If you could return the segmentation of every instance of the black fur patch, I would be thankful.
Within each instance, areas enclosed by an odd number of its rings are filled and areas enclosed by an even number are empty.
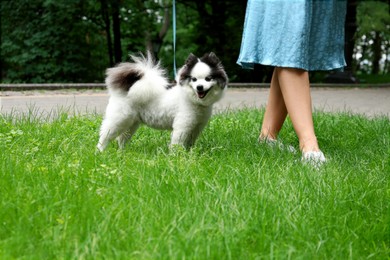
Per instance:
[[[127,92],[135,82],[139,80],[143,77],[143,73],[137,70],[131,69],[127,70],[125,70],[121,71],[115,75],[113,80],[112,85],[117,87],[118,88]]]
[[[187,59],[185,63],[185,65],[183,71],[181,72],[179,81],[181,82],[189,78],[190,78],[190,74],[194,66],[198,63],[199,59],[193,54],[190,54]]]
[[[165,89],[169,90],[176,86],[176,83],[171,83],[167,85],[166,84]]]
[[[221,63],[218,57],[212,52],[211,53],[207,53],[203,56],[202,56],[200,60],[205,63],[209,65],[210,67],[214,68],[218,68]]]

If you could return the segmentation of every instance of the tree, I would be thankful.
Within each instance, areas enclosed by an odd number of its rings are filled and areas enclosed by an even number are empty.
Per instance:
[[[113,29],[114,41],[114,55],[115,63],[118,63],[122,61],[122,53],[121,38],[120,19],[120,13],[119,8],[120,10],[120,4],[119,0],[113,0],[111,4],[112,10]]]
[[[177,3],[177,23],[178,29],[177,36],[178,44],[177,42],[178,52],[177,58],[179,64],[184,61],[187,55],[192,52],[197,55],[202,55],[207,52],[213,51],[219,56],[228,72],[231,80],[244,77],[249,78],[251,73],[240,68],[236,63],[238,57],[244,20],[246,1],[224,0],[201,0],[197,1],[191,0],[178,0]]]
[[[383,54],[388,54],[390,47],[390,25],[389,4],[384,2],[376,1],[365,2],[363,1],[359,3],[357,11],[358,15],[357,16],[358,27],[356,35],[356,45],[355,52],[357,63],[356,68],[367,73],[378,74],[381,70],[385,73],[389,71],[384,68],[388,67],[388,61],[389,63],[388,55],[383,59]],[[381,69],[381,61],[383,65]]]
[[[1,5],[2,31],[7,32],[3,35],[1,46],[4,68],[4,76],[7,81],[14,82],[92,82],[101,80],[106,66],[105,57],[101,55],[103,47],[98,28],[87,20],[84,14],[88,12],[88,1],[69,0],[65,2],[52,0],[19,0],[17,1],[3,1]]]
[[[111,22],[107,0],[100,0],[101,10],[101,15],[104,22],[104,28],[106,36],[107,47],[108,53],[109,65],[112,66],[114,65],[113,52],[113,48],[111,34]]]
[[[0,82],[2,81],[3,75],[3,67],[2,60],[3,62],[2,51],[1,45],[2,41],[2,19],[1,12],[0,13]],[[0,10],[1,11],[1,7]]]
[[[355,36],[357,28],[356,17],[357,19],[357,8],[358,0],[348,0],[347,3],[347,9],[345,27],[345,57],[347,65],[346,70],[349,74],[353,72],[353,56],[355,44]]]
[[[5,82],[85,82],[102,81],[104,69],[128,58],[128,55],[148,50],[168,68],[172,68],[173,60],[173,35],[171,15],[172,0],[47,0],[2,0],[0,7],[0,78]],[[254,71],[241,69],[236,63],[239,53],[246,6],[246,1],[226,0],[177,0],[177,39],[176,60],[180,67],[191,52],[199,56],[207,52],[213,51],[220,57],[229,75],[230,81],[251,82],[261,82],[269,78],[270,69],[263,66],[256,66]],[[390,52],[390,32],[389,3],[384,1],[369,1],[349,0],[346,28],[346,59],[349,67],[359,72],[372,73],[389,72],[390,68],[388,56]]]

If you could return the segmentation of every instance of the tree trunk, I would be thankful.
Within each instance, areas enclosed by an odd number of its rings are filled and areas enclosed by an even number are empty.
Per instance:
[[[196,52],[197,52],[201,53],[207,51],[204,49],[211,45],[207,45],[207,38],[210,34],[208,19],[209,14],[208,13],[206,9],[206,0],[200,0],[196,1],[196,8],[199,15],[199,19],[197,27],[198,31],[198,35],[195,38],[195,42],[197,46],[197,48]]]
[[[211,51],[217,51],[224,54],[226,47],[226,22],[227,18],[226,13],[226,4],[224,0],[198,0],[196,4],[197,11],[199,15],[198,36],[196,39],[196,44],[198,45],[198,49],[199,55]],[[218,49],[209,49],[208,46],[213,46]]]
[[[107,0],[101,0],[101,11],[104,22],[105,27],[105,31],[106,35],[107,45],[109,60],[109,64],[110,68],[114,64],[113,57],[113,51],[111,35],[109,11],[108,10]]]
[[[163,24],[158,34],[153,34],[152,36],[150,32],[146,32],[146,47],[148,51],[152,53],[154,58],[158,61],[158,54],[161,48],[163,41],[164,38],[170,26],[170,15],[169,8],[165,7],[164,9],[164,13]]]
[[[2,39],[2,32],[1,27],[2,29],[1,17],[1,13],[0,15],[0,83],[2,80],[2,60],[3,60],[1,51]]]
[[[380,68],[380,61],[382,52],[381,47],[382,43],[382,39],[380,33],[381,32],[375,31],[374,41],[372,47],[373,49],[372,74],[379,74]]]
[[[353,63],[353,57],[355,42],[355,35],[357,28],[356,18],[357,0],[348,0],[347,3],[347,11],[345,25],[345,58],[347,65],[348,66],[344,69],[348,72],[354,72]]]
[[[112,3],[112,14],[113,26],[114,46],[114,57],[115,63],[120,63],[122,60],[121,38],[119,10],[120,9],[120,5],[119,0],[114,0]]]
[[[214,37],[215,41],[215,46],[218,46],[218,51],[222,52],[220,53],[225,53],[226,39],[225,33],[226,19],[227,21],[226,12],[226,5],[225,0],[212,0],[211,3],[212,13],[209,18],[210,25],[211,24],[213,24],[212,36]]]
[[[388,59],[385,59],[384,64],[383,74],[390,74],[390,68]],[[389,57],[390,53],[390,47],[388,44],[386,50],[386,51],[385,55],[386,53],[386,57]]]

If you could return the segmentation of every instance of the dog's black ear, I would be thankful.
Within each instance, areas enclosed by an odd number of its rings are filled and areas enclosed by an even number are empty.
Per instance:
[[[201,59],[203,62],[214,68],[212,73],[212,77],[216,79],[221,87],[221,88],[225,88],[227,86],[228,82],[228,77],[220,60],[213,51],[209,53],[206,53]]]
[[[191,67],[197,63],[198,61],[198,59],[195,55],[191,53],[187,58],[185,64],[186,65]]]
[[[185,81],[189,79],[191,71],[198,61],[199,60],[195,55],[191,53],[186,60],[184,65],[179,71],[179,81],[180,85],[183,85]]]
[[[201,59],[201,61],[207,64],[212,67],[219,67],[221,65],[221,61],[220,60],[216,55],[214,52],[209,52],[211,53],[206,53]]]
[[[220,62],[219,58],[218,58],[214,52],[210,52],[208,55],[210,59],[214,60],[218,62]]]

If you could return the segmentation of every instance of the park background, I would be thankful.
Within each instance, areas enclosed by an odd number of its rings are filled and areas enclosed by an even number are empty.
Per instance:
[[[54,91],[3,91],[0,84],[0,218],[0,259],[388,259],[390,254],[389,166],[390,128],[388,116],[365,117],[346,110],[329,113],[319,110],[313,111],[317,135],[328,162],[320,168],[300,163],[302,154],[256,142],[265,109],[228,109],[215,114],[192,150],[169,151],[170,132],[141,127],[132,141],[122,152],[113,142],[103,154],[95,151],[102,115],[95,111],[72,113],[73,103],[63,106],[55,102],[56,107],[46,115],[31,101],[23,114],[14,109],[4,114],[1,109],[3,100],[26,102],[40,96],[49,100]],[[171,71],[173,67],[172,1],[140,0],[0,0],[1,83],[75,83],[103,83],[105,68],[129,59],[127,55],[148,49]],[[204,52],[213,51],[222,59],[232,82],[266,82],[271,68],[258,66],[254,71],[242,70],[236,63],[240,45],[246,1],[199,0],[195,1],[177,0],[177,60],[179,67],[190,52],[200,55]],[[340,80],[355,82],[353,77],[370,84],[356,84],[345,91],[389,90],[389,4],[384,1],[348,1],[346,59],[349,65]],[[291,121],[287,119],[278,139],[299,149]],[[327,74],[311,73],[312,82],[326,81]],[[79,95],[81,90],[60,91],[66,96]],[[92,104],[96,105],[96,96],[92,96]]]
[[[168,68],[172,75],[174,55],[173,49],[172,0],[68,0],[64,1],[50,0],[1,0],[0,63],[0,83],[94,83],[103,82],[105,68],[130,59],[128,55],[149,50]],[[271,67],[257,66],[254,71],[243,70],[236,63],[240,47],[246,5],[246,1],[230,0],[177,0],[176,4],[177,14],[177,43],[176,60],[179,67],[190,53],[201,55],[206,52],[214,51],[221,59],[228,72],[231,82],[268,82],[271,74]],[[390,18],[388,1],[368,1],[348,0],[347,11],[345,57],[348,65],[343,75],[331,78],[327,73],[311,73],[311,82],[376,83],[389,83],[390,61]]]

